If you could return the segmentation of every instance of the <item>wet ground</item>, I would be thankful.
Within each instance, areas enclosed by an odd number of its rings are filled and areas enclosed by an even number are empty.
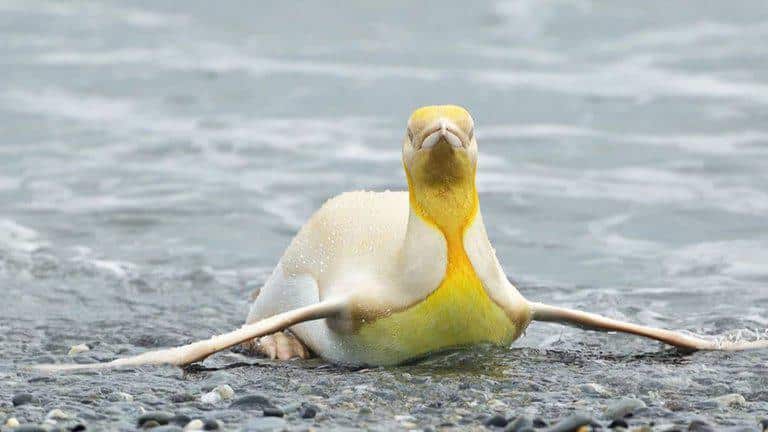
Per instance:
[[[39,424],[56,408],[75,418],[49,421],[68,428],[82,422],[91,430],[132,430],[142,414],[159,411],[215,420],[226,430],[270,428],[479,429],[493,414],[539,416],[549,422],[581,411],[608,425],[605,408],[625,398],[640,399],[629,425],[683,425],[698,417],[721,428],[741,425],[756,431],[758,419],[768,416],[768,353],[680,355],[649,341],[538,324],[510,349],[489,348],[450,353],[398,368],[345,370],[318,361],[277,363],[227,353],[208,360],[203,369],[145,368],[117,372],[43,376],[23,369],[30,363],[70,360],[70,347],[85,343],[91,350],[74,356],[77,361],[102,360],[199,339],[238,326],[246,316],[248,294],[264,281],[295,231],[321,202],[344,190],[404,188],[399,152],[407,114],[418,105],[452,102],[468,106],[476,118],[481,153],[479,183],[484,218],[502,264],[526,297],[641,323],[703,334],[748,339],[766,336],[768,294],[768,8],[764,2],[669,2],[507,1],[449,5],[438,3],[260,5],[234,2],[61,2],[0,0],[0,348],[0,419]],[[232,398],[219,401],[206,393],[223,384],[233,388]],[[261,417],[270,404],[285,411],[283,419]]]

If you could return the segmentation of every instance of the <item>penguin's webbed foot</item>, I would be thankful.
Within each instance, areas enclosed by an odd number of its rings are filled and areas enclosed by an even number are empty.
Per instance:
[[[294,358],[306,359],[312,357],[312,353],[308,349],[305,344],[289,331],[281,331],[246,342],[241,345],[246,351],[251,354],[263,356],[271,359],[288,360]]]

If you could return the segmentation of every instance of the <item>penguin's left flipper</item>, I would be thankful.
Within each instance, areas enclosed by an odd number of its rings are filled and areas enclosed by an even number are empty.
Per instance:
[[[768,340],[764,340],[737,342],[708,340],[672,331],[624,322],[605,317],[595,314],[538,303],[531,303],[533,321],[554,322],[590,330],[629,333],[660,341],[685,351],[738,351],[768,348]]]

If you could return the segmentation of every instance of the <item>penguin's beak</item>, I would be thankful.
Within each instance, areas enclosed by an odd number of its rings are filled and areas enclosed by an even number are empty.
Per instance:
[[[463,149],[469,146],[468,138],[453,122],[445,118],[440,118],[430,127],[426,129],[422,135],[422,139],[417,149],[420,150],[429,150],[439,144],[443,144],[448,145],[455,149]]]

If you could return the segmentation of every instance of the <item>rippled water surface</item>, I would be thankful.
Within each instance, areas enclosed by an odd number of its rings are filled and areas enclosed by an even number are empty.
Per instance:
[[[238,396],[261,391],[280,404],[312,402],[321,408],[315,421],[286,416],[289,428],[482,426],[478,414],[527,413],[554,419],[579,409],[598,417],[611,398],[628,395],[643,399],[650,409],[637,422],[682,423],[696,415],[721,424],[754,424],[755,416],[768,415],[766,353],[667,355],[652,341],[534,324],[513,349],[451,354],[406,367],[358,372],[326,367],[319,361],[241,367],[183,375],[174,368],[149,368],[106,374],[41,377],[20,368],[29,363],[66,360],[69,346],[85,342],[93,348],[82,360],[97,360],[193,340],[240,325],[246,314],[248,294],[262,283],[301,223],[328,198],[344,190],[405,188],[399,153],[406,118],[412,108],[436,102],[466,105],[476,118],[481,155],[478,180],[484,217],[502,264],[526,297],[642,323],[711,335],[752,338],[764,335],[768,322],[768,6],[764,1],[631,2],[552,1],[446,2],[251,3],[247,2],[57,2],[0,0],[0,344],[0,420],[13,415],[23,422],[40,422],[51,408],[62,408],[99,427],[130,429],[142,411],[160,410],[219,419],[234,430],[259,415],[200,403],[199,396],[216,384],[229,383]],[[732,393],[744,395],[746,404],[730,408],[717,407],[710,398]],[[37,403],[13,408],[11,394],[33,392]],[[215,369],[244,359],[227,353],[207,362]],[[585,394],[578,389],[583,383],[600,383],[608,394]],[[117,391],[134,395],[133,402],[111,400]]]

